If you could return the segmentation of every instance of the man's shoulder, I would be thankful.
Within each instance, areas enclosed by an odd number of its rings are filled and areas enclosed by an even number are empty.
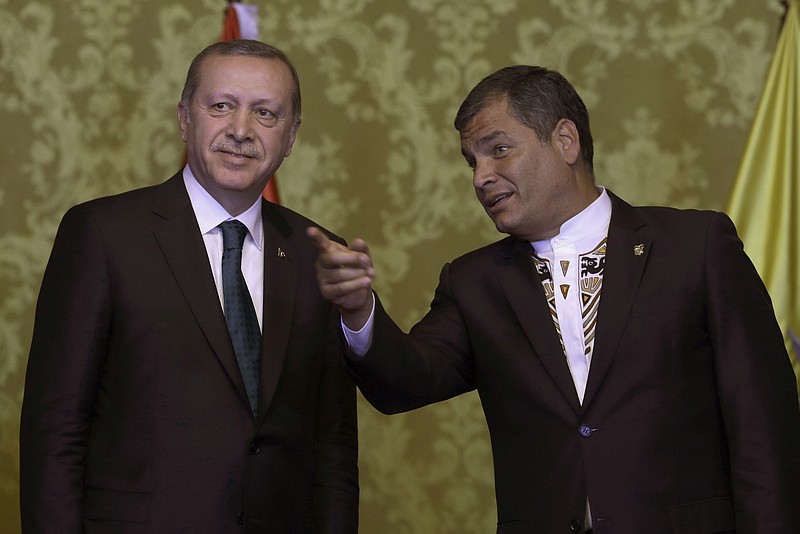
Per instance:
[[[723,212],[709,209],[683,208],[660,205],[632,205],[617,197],[612,197],[612,224],[618,223],[628,224],[634,226],[641,224],[647,225],[652,230],[662,230],[668,232],[685,232],[689,229],[708,226],[714,218],[728,218]]]
[[[724,213],[716,210],[690,209],[661,206],[647,206],[638,208],[643,219],[651,229],[662,234],[673,234],[687,239],[698,234],[705,234],[706,230],[712,227],[714,221],[722,221],[726,224],[732,224],[729,217]]]
[[[68,209],[62,217],[60,227],[66,229],[84,228],[94,226],[101,227],[106,231],[111,232],[118,236],[124,235],[130,228],[142,228],[152,223],[164,220],[164,214],[174,213],[179,210],[192,209],[181,180],[173,178],[159,184],[146,186],[81,202]]]
[[[507,235],[507,237],[472,250],[457,257],[450,262],[451,264],[462,268],[477,267],[482,265],[493,264],[506,261],[513,257],[519,249],[530,245],[520,240]]]
[[[643,216],[656,219],[706,219],[720,212],[709,209],[683,208],[668,206],[652,205],[646,206],[636,206],[632,209],[639,211]]]
[[[185,191],[182,182],[176,182],[175,176],[163,182],[152,185],[148,185],[84,201],[72,207],[70,211],[103,211],[110,215],[116,214],[121,215],[125,215],[126,211],[131,209],[140,204],[151,204],[160,191],[165,191],[174,190],[175,193],[179,193],[181,187]]]
[[[262,199],[262,211],[272,217],[283,220],[286,224],[299,225],[299,226],[312,224],[318,226],[320,226],[308,217],[292,209],[280,204],[274,203],[265,199]]]
[[[264,223],[270,225],[279,232],[286,236],[297,234],[305,241],[305,229],[311,226],[319,228],[331,239],[340,243],[344,243],[342,238],[314,220],[288,207],[263,199],[262,202],[262,214],[264,219]]]

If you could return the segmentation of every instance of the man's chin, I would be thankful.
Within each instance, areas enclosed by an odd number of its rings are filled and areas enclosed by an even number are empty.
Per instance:
[[[491,218],[498,232],[503,233],[510,233],[507,226],[503,223],[502,216],[498,216],[498,217]]]

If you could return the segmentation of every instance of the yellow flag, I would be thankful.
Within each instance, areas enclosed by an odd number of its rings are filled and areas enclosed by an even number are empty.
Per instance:
[[[736,224],[747,251],[764,281],[771,296],[800,387],[800,345],[796,342],[800,336],[800,108],[800,17],[798,10],[798,0],[790,0],[788,11],[744,151],[727,211]]]

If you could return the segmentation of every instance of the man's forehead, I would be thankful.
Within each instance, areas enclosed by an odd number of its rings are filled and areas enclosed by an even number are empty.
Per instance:
[[[199,86],[204,93],[225,93],[232,94],[237,93],[244,89],[248,91],[257,93],[256,97],[264,99],[273,99],[279,96],[288,96],[292,89],[292,81],[291,74],[287,66],[277,59],[248,56],[224,56],[218,55],[207,58],[201,66],[199,81]],[[276,95],[277,91],[287,95]]]
[[[291,71],[287,65],[277,58],[243,55],[229,55],[215,54],[207,57],[203,60],[200,66],[200,75],[201,79],[209,75],[218,71],[233,71],[235,75],[241,73],[241,75],[260,74],[268,75],[271,78],[280,77],[291,83]]]
[[[484,103],[466,125],[461,134],[462,138],[473,136],[482,129],[491,128],[492,125],[504,123],[515,119],[508,113],[508,107],[505,99],[496,98]]]

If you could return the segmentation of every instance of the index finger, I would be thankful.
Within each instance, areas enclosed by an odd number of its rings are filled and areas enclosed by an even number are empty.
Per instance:
[[[327,251],[333,243],[319,228],[310,225],[306,230],[306,234],[310,242],[322,253]]]

